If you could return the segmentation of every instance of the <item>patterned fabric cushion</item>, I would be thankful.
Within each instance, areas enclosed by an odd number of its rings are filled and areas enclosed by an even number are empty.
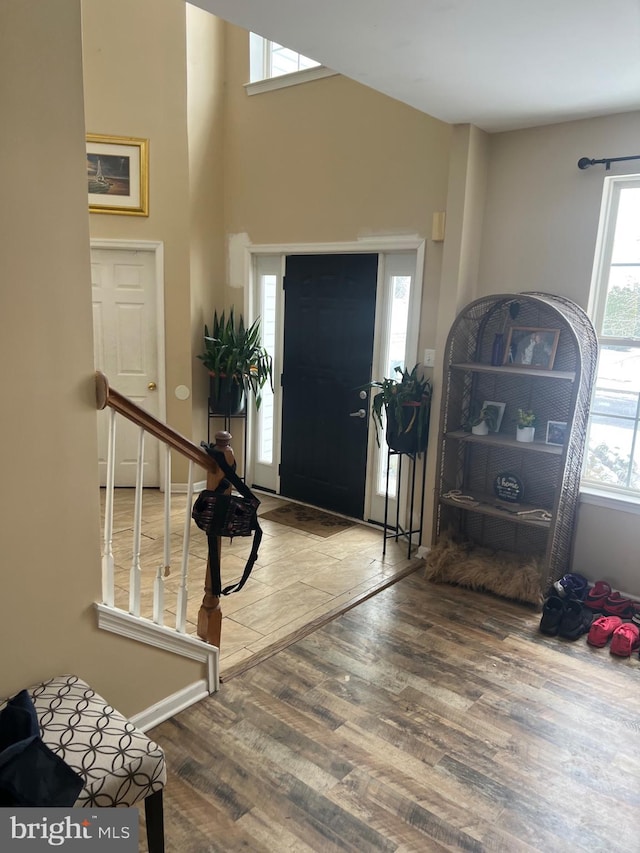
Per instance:
[[[166,768],[163,750],[110,705],[85,682],[75,675],[64,675],[28,688],[38,717],[42,741],[84,780],[84,785],[74,805],[78,807],[128,807],[162,789],[166,782]]]

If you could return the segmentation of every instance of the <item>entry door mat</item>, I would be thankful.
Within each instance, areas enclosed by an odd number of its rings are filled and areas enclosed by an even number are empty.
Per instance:
[[[260,519],[274,521],[287,526],[325,538],[330,537],[342,531],[353,527],[354,523],[348,520],[315,508],[292,503],[285,503],[278,507],[259,515]]]

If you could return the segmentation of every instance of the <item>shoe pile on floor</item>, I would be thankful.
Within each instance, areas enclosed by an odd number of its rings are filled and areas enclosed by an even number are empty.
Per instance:
[[[590,587],[587,579],[580,575],[571,573],[566,575],[554,584],[545,599],[539,631],[548,636],[559,636],[569,640],[575,640],[587,633],[587,643],[595,647],[604,647],[611,640],[610,653],[622,657],[630,657],[632,653],[640,648],[640,603],[624,597],[612,590],[610,584],[600,580]]]

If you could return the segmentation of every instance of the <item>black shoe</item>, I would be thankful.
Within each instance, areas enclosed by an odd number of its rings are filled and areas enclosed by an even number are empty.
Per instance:
[[[558,634],[561,621],[565,613],[566,608],[565,601],[557,596],[550,596],[544,603],[542,616],[539,629],[542,633],[550,636],[554,636]]]
[[[579,601],[573,600],[568,600],[565,604],[565,612],[561,619],[558,632],[559,636],[571,640],[575,640],[583,634],[589,632],[593,617],[593,612]]]

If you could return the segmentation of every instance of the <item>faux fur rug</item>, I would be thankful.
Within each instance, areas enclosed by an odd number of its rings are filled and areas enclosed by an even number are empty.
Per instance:
[[[260,514],[260,518],[275,521],[287,526],[327,538],[335,534],[352,527],[353,523],[343,518],[318,509],[293,503],[286,503],[276,508]]]
[[[529,603],[538,606],[542,605],[542,566],[534,557],[524,564],[515,554],[491,550],[467,544],[457,543],[448,537],[443,537],[426,556],[425,578],[438,583],[447,583],[467,587],[474,590],[488,591],[505,598]]]

